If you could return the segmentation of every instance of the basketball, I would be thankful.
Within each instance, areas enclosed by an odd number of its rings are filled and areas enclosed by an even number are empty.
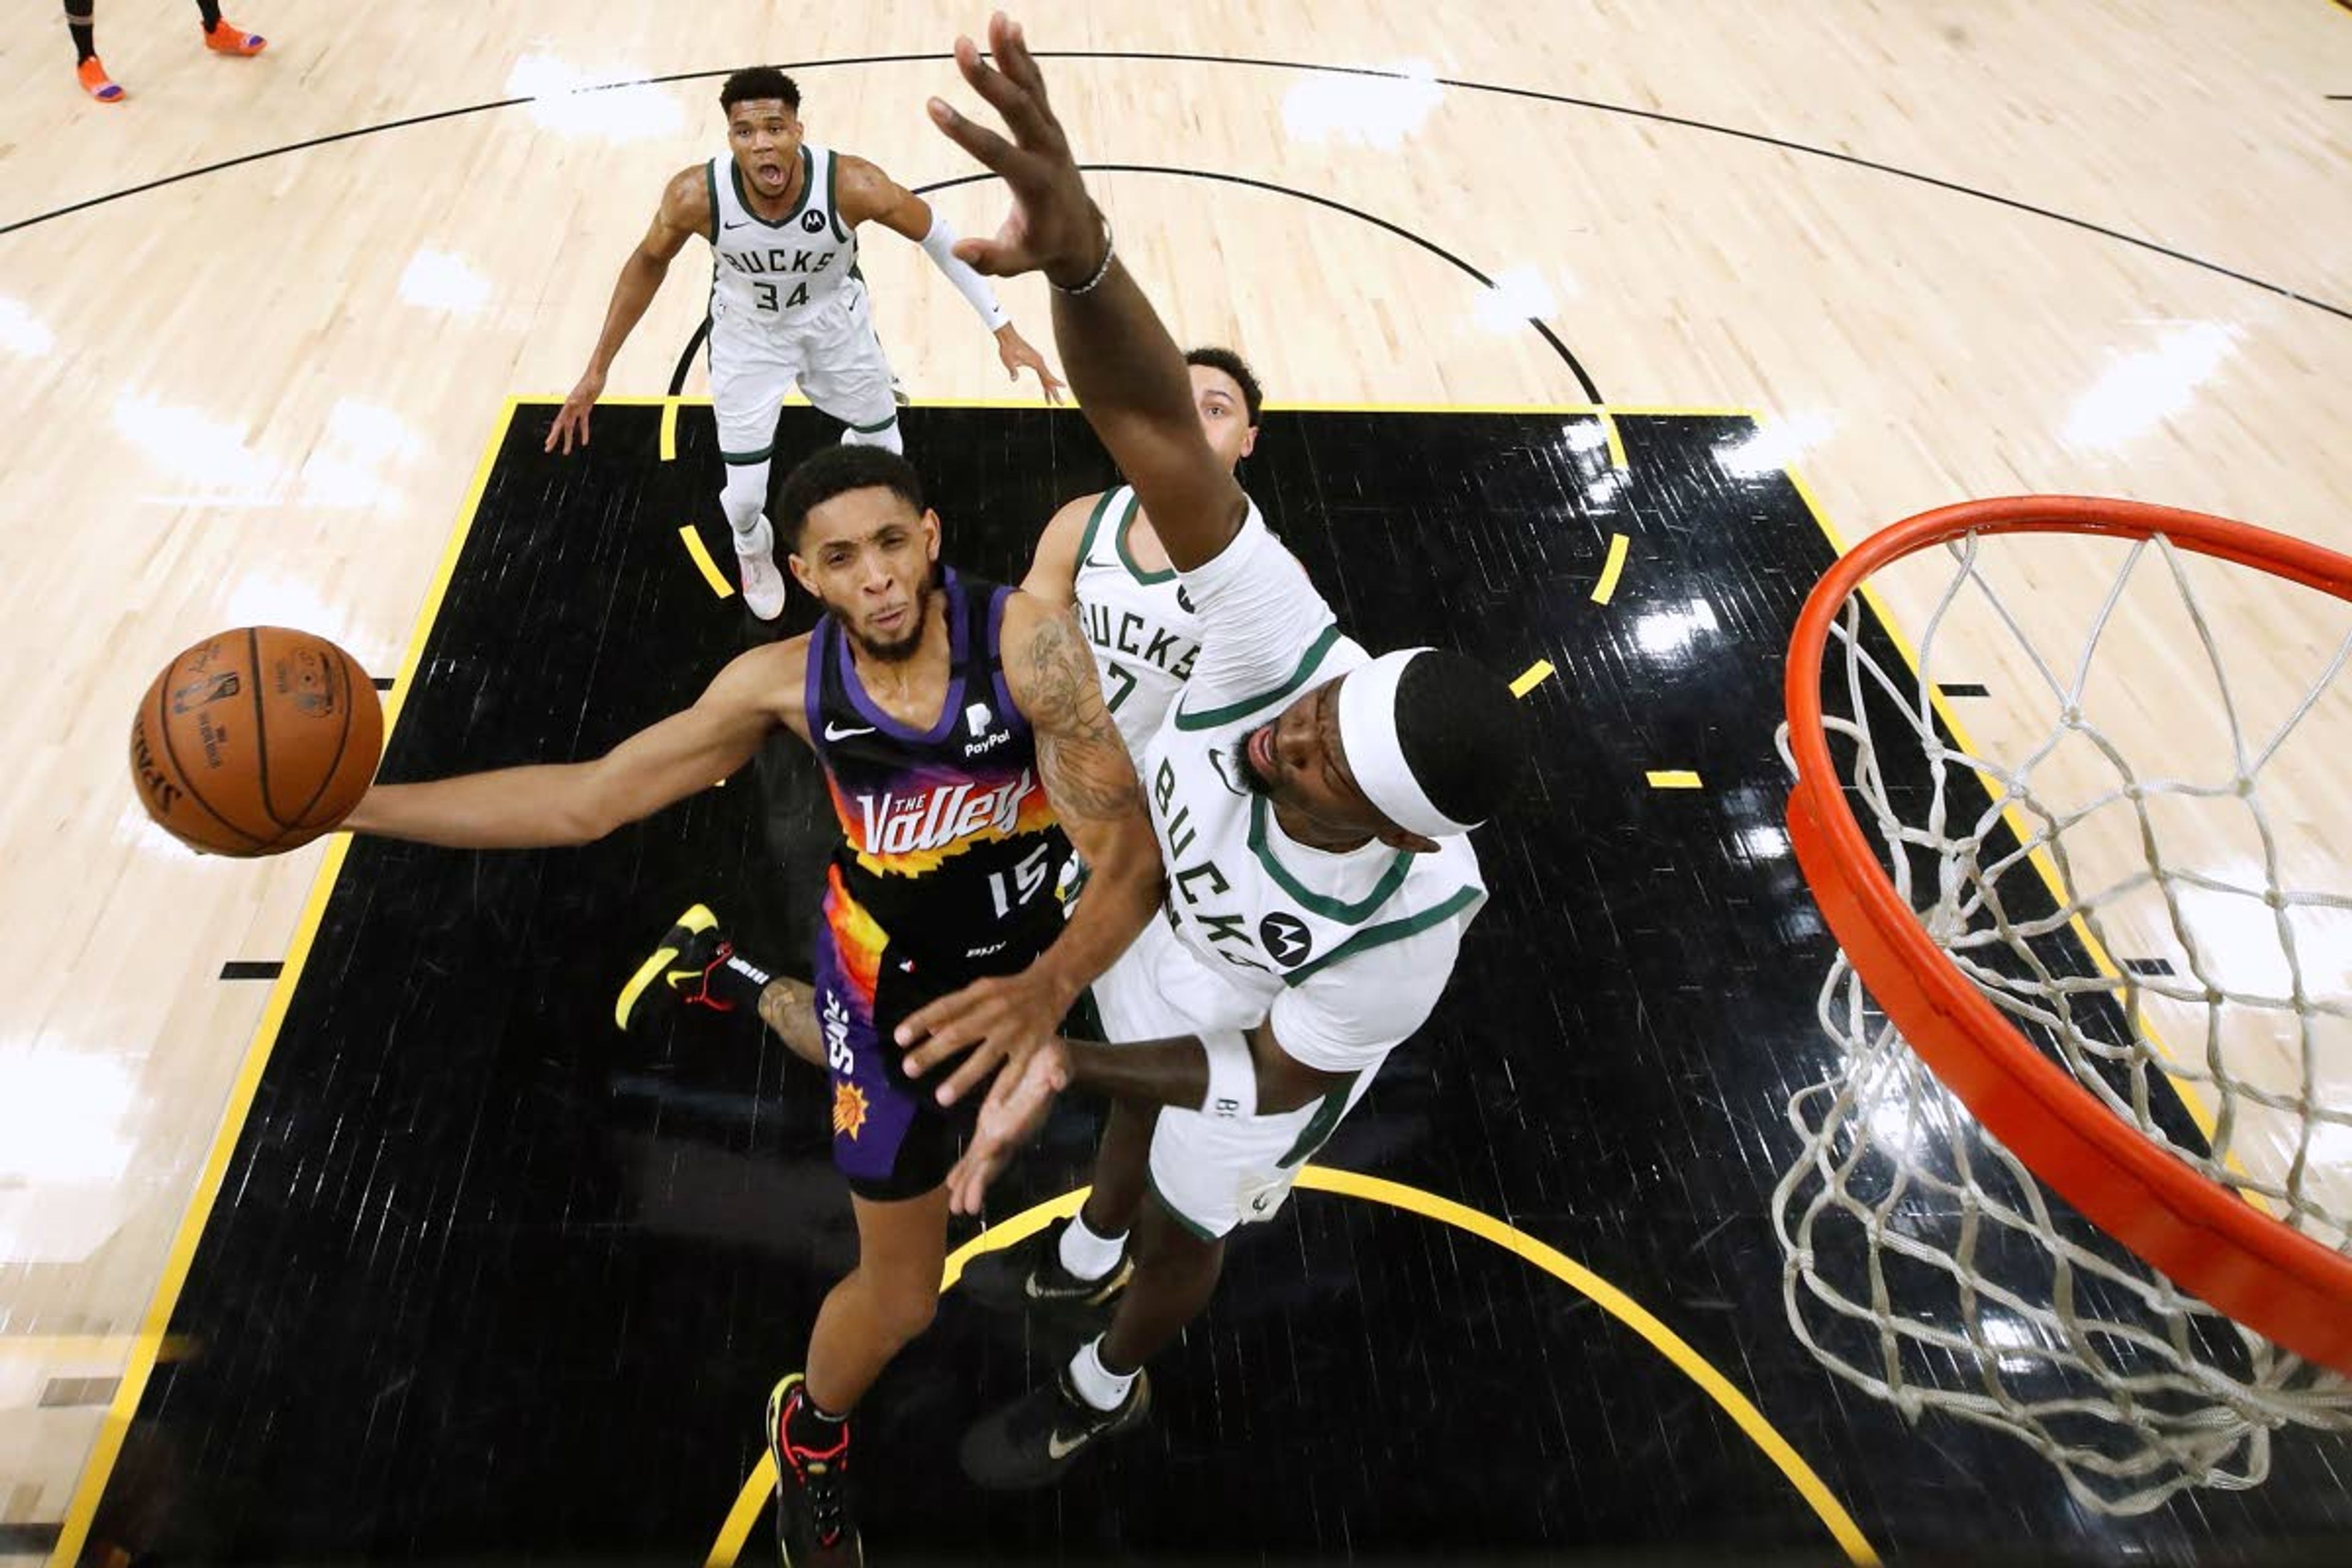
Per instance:
[[[135,786],[150,817],[181,841],[202,852],[241,858],[278,854],[299,847],[334,828],[366,793],[379,761],[383,731],[382,709],[370,676],[348,653],[324,637],[280,627],[262,626],[224,631],[188,648],[164,666],[142,698],[131,731],[130,757]]]

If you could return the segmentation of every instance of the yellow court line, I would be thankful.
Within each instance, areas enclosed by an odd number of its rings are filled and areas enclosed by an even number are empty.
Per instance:
[[[158,1344],[143,1334],[30,1334],[26,1335],[0,1335],[0,1360],[29,1359],[65,1363],[102,1363],[143,1352],[161,1363],[184,1360],[196,1343],[190,1336],[164,1335]]]
[[[692,525],[684,525],[677,531],[688,552],[716,595],[722,600],[731,596],[735,591],[733,584],[719,570],[709,553],[697,529]]]
[[[1621,472],[1629,467],[1620,430],[1614,414],[1609,408],[1601,408],[1597,414],[1613,468]]]
[[[667,463],[676,459],[676,433],[681,399],[677,397],[667,397],[662,400],[663,412],[660,425],[658,455],[661,461]]]
[[[1602,572],[1591,595],[1591,602],[1601,605],[1610,603],[1617,587],[1629,551],[1630,541],[1627,535],[1617,533],[1612,536]]]
[[[1515,698],[1523,698],[1531,690],[1555,673],[1554,666],[1548,660],[1538,659],[1511,683],[1510,689]]]
[[[1921,680],[1921,662],[1916,650],[1873,584],[1865,581],[1859,589],[1869,609],[1905,661],[1916,684]],[[2163,1075],[2210,1148],[2218,1125],[2216,1114],[2200,1084],[2168,1072]],[[1796,468],[1784,465],[1783,470],[1833,551],[1843,557],[1848,548],[1824,509]],[[2070,918],[2070,926],[2104,977],[2128,984],[2125,973],[2079,913]],[[1927,692],[1933,709],[1962,751],[1972,756],[1983,755],[1938,687],[1931,685]],[[2030,851],[2028,858],[2058,909],[2070,903],[2053,858],[2042,847]],[[2168,1062],[2181,1059],[2143,1008],[2137,1021],[2150,1041]],[[2033,834],[2015,804],[2003,807],[2002,817],[2021,846],[2032,842]],[[2263,1212],[2275,1215],[2274,1206],[2259,1193],[2241,1191],[2241,1197]],[[1974,769],[1990,796],[1999,794],[1999,781],[1979,769]],[[2224,1163],[2235,1175],[2249,1176],[2234,1151]]]
[[[318,931],[324,910],[349,849],[349,835],[335,835],[329,843],[292,935],[286,959],[234,1081],[215,1134],[172,1244],[119,1389],[105,1415],[48,1561],[50,1568],[69,1568],[77,1562],[152,1372],[187,1274]],[[478,467],[459,516],[419,613],[395,686],[383,706],[387,741],[421,666],[425,647],[520,401],[509,396]]]
[[[1791,1483],[1853,1564],[1875,1565],[1881,1559],[1837,1497],[1746,1396],[1694,1348],[1628,1295],[1556,1249],[1491,1215],[1423,1190],[1345,1170],[1308,1164],[1299,1170],[1298,1187],[1377,1203],[1454,1226],[1501,1247],[1570,1287],[1638,1334],[1705,1392]],[[979,1234],[951,1254],[943,1271],[942,1294],[955,1283],[971,1257],[1013,1245],[1081,1207],[1089,1190],[1084,1187],[1036,1205]],[[705,1568],[733,1568],[751,1528],[776,1483],[772,1456],[764,1455],[742,1488],[706,1561]]]
[[[1703,786],[1700,775],[1694,770],[1656,770],[1647,772],[1645,777],[1650,786],[1655,789],[1697,789]]]

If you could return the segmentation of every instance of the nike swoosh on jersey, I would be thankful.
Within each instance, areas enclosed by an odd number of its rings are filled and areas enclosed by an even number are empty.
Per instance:
[[[849,738],[877,732],[873,727],[842,729],[828,721],[824,729],[824,738],[830,742],[836,742]]]

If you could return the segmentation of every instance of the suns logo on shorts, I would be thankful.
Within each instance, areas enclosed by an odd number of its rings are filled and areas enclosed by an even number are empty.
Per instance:
[[[844,1083],[836,1085],[832,1116],[834,1131],[836,1136],[846,1136],[854,1142],[857,1139],[866,1121],[867,1100],[861,1089],[852,1084]]]

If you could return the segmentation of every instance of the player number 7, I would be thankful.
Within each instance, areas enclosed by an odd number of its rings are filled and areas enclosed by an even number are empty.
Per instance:
[[[1108,672],[1120,683],[1118,691],[1110,699],[1107,705],[1107,711],[1116,712],[1123,701],[1135,689],[1138,683],[1135,676],[1118,663],[1112,662],[1105,666]]]

